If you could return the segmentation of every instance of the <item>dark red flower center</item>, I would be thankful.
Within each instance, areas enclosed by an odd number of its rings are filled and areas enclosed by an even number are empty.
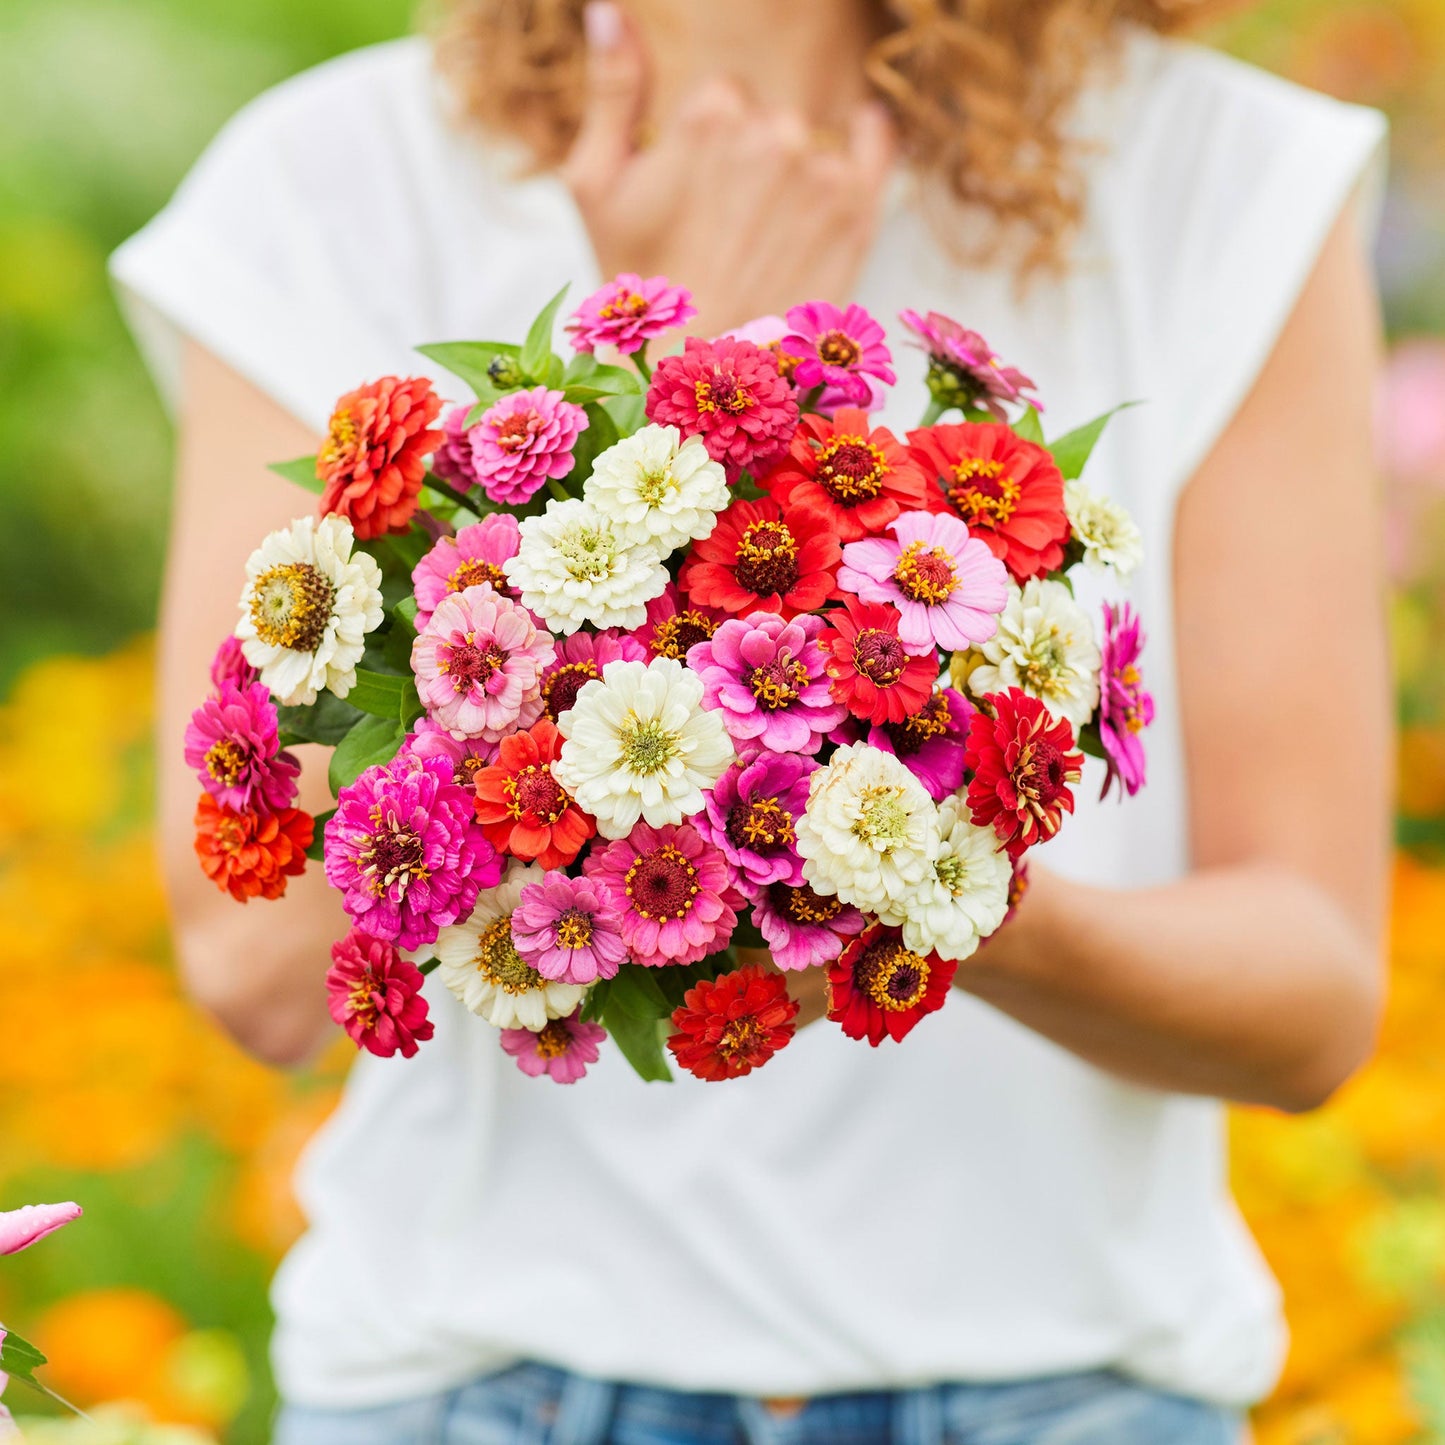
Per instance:
[[[931,547],[923,541],[914,541],[902,550],[892,576],[906,599],[929,606],[939,605],[947,601],[959,584],[953,559],[940,547]]]
[[[808,685],[809,675],[805,666],[785,650],[771,661],[745,673],[744,678],[759,706],[766,710],[777,710],[786,708],[799,699],[802,689]]]
[[[535,409],[510,413],[496,424],[496,444],[504,451],[516,453],[526,449],[544,425],[544,420]]]
[[[761,852],[772,851],[791,846],[795,842],[794,818],[774,797],[735,804],[729,812],[724,834],[735,848]]]
[[[750,523],[746,528],[739,543],[734,568],[734,575],[740,586],[760,597],[788,594],[798,580],[797,543],[790,529],[782,521],[763,520]]]
[[[729,1021],[723,1028],[714,1048],[717,1054],[730,1064],[743,1061],[762,1062],[756,1057],[761,1050],[766,1058],[771,1052],[769,1032],[755,1016],[747,1015]]]
[[[770,887],[770,896],[774,906],[788,921],[803,926],[817,926],[830,924],[842,911],[845,905],[837,896],[819,896],[808,883],[797,885],[775,884]]]
[[[898,681],[907,666],[907,654],[898,636],[888,629],[868,628],[859,631],[854,640],[853,654],[855,667],[859,673],[879,686],[888,686]]]
[[[1015,512],[1022,489],[999,461],[974,458],[963,458],[952,467],[953,478],[945,484],[946,493],[951,504],[968,525],[995,529],[1008,522]]]
[[[465,754],[454,766],[454,781],[469,791],[474,788],[476,776],[487,764],[484,758],[475,754]]]
[[[565,663],[544,679],[541,688],[544,710],[549,720],[556,722],[561,714],[571,709],[575,704],[578,693],[586,683],[598,677],[599,673],[595,662],[589,658],[579,662]]]
[[[637,856],[626,874],[625,890],[633,908],[642,917],[657,921],[683,918],[688,914],[699,891],[697,871],[682,852],[673,845],[664,845]]]
[[[227,737],[216,741],[206,752],[204,760],[208,774],[212,779],[226,787],[233,786],[242,774],[246,760],[246,752],[234,739]]]
[[[919,712],[896,723],[885,723],[884,728],[898,756],[907,757],[914,755],[928,742],[946,733],[952,725],[951,709],[946,694],[935,692]]]
[[[419,835],[409,829],[394,826],[369,835],[359,856],[360,870],[367,878],[369,891],[375,896],[381,897],[394,886],[404,891],[414,881],[427,879],[429,871],[424,862],[424,845]]]
[[[650,649],[654,656],[684,660],[689,649],[698,643],[710,640],[717,629],[717,622],[698,610],[683,610],[658,622],[651,638]]]
[[[1069,776],[1064,755],[1051,743],[1044,739],[1037,739],[1023,747],[1013,774],[1013,781],[1018,791],[1035,811],[1049,810],[1067,790]]]
[[[887,1011],[902,1012],[917,1006],[925,998],[930,970],[927,960],[905,948],[896,938],[882,937],[863,949],[854,965],[853,972],[855,986],[879,1007]]]
[[[748,410],[755,401],[750,391],[739,383],[733,374],[716,367],[710,376],[698,378],[694,387],[696,410],[701,414],[720,413],[736,416]]]
[[[475,641],[475,634],[467,633],[463,642],[450,648],[440,667],[452,678],[456,693],[465,693],[475,687],[482,687],[506,664],[509,654],[494,641],[480,647]]]
[[[816,457],[816,479],[834,501],[846,507],[878,497],[889,468],[883,452],[859,435],[837,435],[822,447]]]
[[[490,584],[499,595],[509,595],[505,574],[500,566],[478,558],[471,558],[463,561],[450,575],[447,582],[448,591],[459,592],[475,585]]]
[[[540,825],[549,825],[556,822],[564,813],[571,801],[570,797],[555,779],[547,766],[532,764],[505,778],[503,787],[508,799],[508,810],[514,819],[528,818]]]
[[[855,366],[861,357],[862,351],[858,343],[841,330],[832,330],[822,333],[818,338],[816,344],[817,355],[824,364],[845,368]]]

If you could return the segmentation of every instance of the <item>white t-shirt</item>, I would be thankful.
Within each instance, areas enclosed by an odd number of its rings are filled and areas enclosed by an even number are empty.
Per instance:
[[[522,1357],[677,1388],[788,1396],[945,1380],[986,1381],[1111,1365],[1152,1384],[1228,1404],[1249,1403],[1271,1387],[1285,1345],[1276,1289],[1228,1198],[1220,1106],[1126,1085],[959,992],[901,1045],[870,1049],[825,1023],[808,1028],[762,1072],[728,1085],[642,1085],[614,1050],[575,1088],[527,1078],[433,977],[427,987],[437,1033],[414,1060],[359,1058],[340,1111],[308,1152],[299,1186],[311,1227],[277,1277],[275,1362],[284,1394],[301,1404],[359,1406],[440,1390]],[[1118,83],[1087,95],[1077,124],[1105,144],[1089,167],[1087,221],[1070,275],[1018,298],[1006,272],[959,269],[898,187],[856,297],[891,328],[901,381],[884,416],[899,431],[915,424],[924,402],[922,357],[903,345],[893,318],[903,306],[955,315],[1038,380],[1054,435],[1127,398],[1146,401],[1111,425],[1088,476],[1134,511],[1150,550],[1132,593],[1148,624],[1147,679],[1158,701],[1146,790],[1127,804],[1095,802],[1100,777],[1091,761],[1076,814],[1042,859],[1073,878],[1122,888],[1162,883],[1187,870],[1186,802],[1171,642],[1171,533],[1175,498],[1252,386],[1335,218],[1382,151],[1383,121],[1198,48],[1137,35]],[[318,431],[337,396],[367,378],[428,370],[412,345],[463,337],[514,338],[564,280],[579,298],[601,281],[569,194],[554,177],[513,180],[479,142],[450,127],[426,46],[412,39],[347,55],[264,94],[226,127],[162,213],[113,257],[114,273],[164,390],[173,387],[178,333],[189,333]]]

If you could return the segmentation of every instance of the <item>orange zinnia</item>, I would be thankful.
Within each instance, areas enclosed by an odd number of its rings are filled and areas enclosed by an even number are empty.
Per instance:
[[[195,848],[205,874],[221,889],[243,904],[258,895],[269,900],[284,895],[288,877],[301,874],[306,865],[306,851],[314,837],[314,818],[298,808],[287,808],[277,813],[233,810],[222,806],[207,793],[202,793],[195,816],[196,835]]]
[[[525,861],[535,861],[548,870],[562,867],[573,861],[596,829],[595,822],[554,778],[550,765],[560,753],[563,738],[551,720],[542,718],[530,728],[502,739],[497,760],[475,774],[476,813],[488,841],[498,850]]]

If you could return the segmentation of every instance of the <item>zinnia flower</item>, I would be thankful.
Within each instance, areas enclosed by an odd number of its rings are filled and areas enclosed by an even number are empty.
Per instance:
[[[555,650],[550,634],[539,631],[529,611],[483,584],[444,598],[412,644],[411,663],[421,701],[433,721],[459,738],[477,737],[496,742],[517,727],[527,727],[542,714],[540,683],[543,670],[554,660]]]
[[[785,978],[754,964],[694,985],[684,996],[683,1004],[671,1015],[676,1031],[666,1042],[679,1065],[703,1080],[714,1081],[739,1078],[764,1064],[793,1038],[798,1005],[789,997]]]
[[[370,555],[353,549],[352,525],[342,516],[325,516],[319,521],[308,516],[268,535],[247,561],[247,581],[240,598],[241,619],[235,630],[245,656],[280,705],[313,705],[321,688],[344,698],[355,683],[356,668],[365,651],[365,636],[379,625],[384,615],[380,567]]]
[[[475,429],[466,427],[466,419],[472,409],[468,404],[453,406],[442,418],[442,437],[432,458],[432,469],[436,476],[462,492],[478,484],[479,479],[476,470],[470,432]]]
[[[981,334],[967,329],[947,316],[930,310],[925,317],[912,310],[901,311],[899,320],[917,335],[930,360],[926,384],[930,393],[942,406],[965,408],[977,406],[988,411],[1000,424],[1008,421],[1004,403],[1031,403],[1037,410],[1043,410],[1042,404],[1024,394],[1035,389],[1035,383],[1017,369],[1003,365]]]
[[[626,356],[639,351],[651,340],[680,327],[697,315],[689,290],[671,284],[663,275],[644,279],[634,273],[622,273],[583,300],[566,326],[576,352],[593,353],[598,346],[609,346]]]
[[[1085,564],[1101,574],[1111,571],[1126,582],[1143,558],[1142,534],[1128,511],[1117,501],[1093,491],[1075,478],[1064,483],[1065,509],[1074,539],[1082,549]]]
[[[519,1068],[531,1078],[547,1074],[558,1084],[575,1083],[599,1057],[599,1045],[608,1036],[601,1026],[581,1021],[579,1008],[564,1018],[550,1019],[536,1031],[525,1028],[502,1028],[500,1036],[501,1044],[506,1053],[515,1059]]]
[[[1069,587],[1058,581],[1033,579],[1020,588],[1012,584],[994,636],[980,645],[982,662],[971,670],[967,684],[975,696],[1000,693],[1014,687],[1042,700],[1054,716],[1067,719],[1076,735],[1092,715],[1098,701],[1100,656],[1090,615],[1075,602]]]
[[[443,441],[443,432],[431,429],[442,405],[427,379],[388,376],[340,397],[328,425],[328,435],[317,456],[316,473],[325,485],[320,504],[320,515],[339,514],[350,522],[357,537],[364,540],[407,530],[426,471],[425,457]]]
[[[223,639],[214,656],[210,669],[210,678],[214,691],[219,694],[227,682],[243,690],[259,680],[259,671],[246,661],[240,640],[232,633]]]
[[[1145,640],[1138,617],[1127,602],[1120,607],[1105,604],[1105,627],[1099,719],[1099,729],[1107,763],[1104,796],[1116,778],[1131,797],[1145,784],[1146,767],[1141,732],[1154,720],[1155,708],[1152,696],[1144,690],[1138,664]]]
[[[731,481],[743,470],[759,471],[787,449],[798,422],[798,407],[791,388],[780,374],[775,359],[750,342],[723,337],[711,342],[688,337],[683,354],[659,360],[645,402],[646,417],[654,423],[677,426],[684,435],[700,435],[710,456],[725,467]]]
[[[664,555],[712,531],[718,513],[727,507],[731,497],[723,467],[710,457],[700,437],[681,438],[676,427],[653,424],[620,441],[599,455],[583,488],[583,499],[612,521],[624,535],[639,544],[651,546]]]
[[[574,705],[578,694],[588,681],[600,677],[602,669],[611,661],[647,661],[647,649],[632,635],[610,630],[593,633],[580,630],[556,643],[556,655],[553,662],[544,670],[541,682],[541,693],[544,715],[554,722]]]
[[[846,707],[833,700],[826,670],[826,657],[817,639],[825,627],[821,617],[804,613],[787,621],[773,613],[759,612],[746,619],[732,618],[720,625],[711,640],[697,644],[688,654],[688,666],[704,682],[703,706],[717,711],[734,742],[776,752],[816,753],[827,735],[846,715]]]
[[[641,822],[625,837],[591,851],[583,866],[586,875],[602,891],[619,921],[623,938],[634,961],[646,967],[691,964],[726,946],[745,900],[735,885],[733,872],[720,850],[688,823],[653,828]]]
[[[952,509],[1020,582],[1059,569],[1069,535],[1061,473],[1047,450],[1017,436],[1009,427],[996,423],[937,425],[907,434],[915,460],[942,486],[942,496],[931,496],[929,505],[938,510]]]
[[[963,784],[965,748],[973,707],[961,693],[952,688],[935,690],[921,709],[897,723],[888,722],[870,729],[866,740],[868,745],[896,755],[919,780],[935,802],[940,802]]]
[[[511,923],[524,888],[546,876],[538,866],[512,861],[498,886],[481,893],[468,920],[440,930],[435,947],[440,975],[448,988],[471,1012],[496,1027],[541,1030],[549,1020],[568,1016],[579,1006],[586,990],[579,985],[546,979],[519,955]]]
[[[767,943],[774,963],[783,970],[799,970],[831,963],[840,955],[848,938],[861,932],[865,925],[864,914],[838,897],[817,894],[807,882],[796,883],[774,882],[752,896],[752,920]]]
[[[562,736],[551,721],[543,717],[528,730],[503,737],[496,762],[477,773],[475,781],[476,812],[488,840],[496,849],[526,861],[535,861],[548,870],[571,864],[596,828],[554,776],[550,765],[560,755]]]
[[[703,682],[672,659],[656,658],[647,663],[619,661],[605,665],[602,678],[585,684],[572,708],[560,716],[557,726],[566,740],[552,771],[583,810],[596,818],[599,832],[606,838],[625,838],[640,818],[654,827],[681,822],[704,807],[703,790],[712,786],[736,756],[720,715],[702,707]]]
[[[255,897],[274,899],[284,895],[288,878],[303,873],[314,832],[314,818],[293,806],[274,813],[230,809],[220,804],[207,792],[200,795],[194,821],[197,831],[195,849],[206,876],[240,903]]]
[[[979,710],[971,720],[965,764],[973,776],[966,793],[973,823],[993,827],[1011,859],[1016,859],[1028,848],[1053,836],[1061,825],[1063,812],[1073,812],[1074,802],[1069,786],[1081,778],[1083,758],[1074,748],[1074,734],[1067,720],[1054,720],[1041,702],[1016,688],[985,699],[995,715]]]
[[[83,1210],[77,1203],[68,1202],[57,1204],[26,1205],[14,1210],[0,1212],[0,1256],[14,1255],[30,1247],[82,1216]]]
[[[930,697],[938,668],[931,650],[922,656],[908,652],[899,636],[900,614],[896,608],[883,604],[862,602],[850,595],[843,610],[830,610],[826,617],[832,627],[820,635],[820,643],[829,653],[827,668],[833,697],[852,714],[874,724],[899,723],[921,709]]]
[[[471,793],[477,772],[495,760],[499,746],[495,743],[473,738],[457,740],[448,731],[424,716],[414,724],[414,730],[406,739],[402,749],[418,758],[443,757],[451,767],[454,781]]]
[[[609,905],[605,894],[592,879],[552,872],[538,882],[525,884],[513,915],[513,936],[519,955],[546,979],[584,985],[615,976],[627,955],[617,911]]]
[[[828,969],[829,1019],[840,1024],[846,1036],[878,1046],[885,1037],[901,1041],[926,1014],[937,1011],[945,1004],[957,965],[933,955],[909,950],[896,929],[875,925],[854,939]]]
[[[807,803],[810,777],[819,765],[814,760],[791,753],[763,752],[747,761],[732,764],[706,796],[706,808],[692,819],[694,826],[719,849],[739,874],[739,885],[749,892],[776,882],[796,884],[802,882],[801,861],[795,849],[796,824]]]
[[[392,945],[355,928],[331,946],[332,965],[326,976],[329,1012],[357,1046],[377,1056],[389,1057],[399,1052],[406,1058],[414,1057],[420,1043],[433,1038],[434,1026],[428,1016],[428,1004],[421,992],[425,978],[415,966],[403,959]]]
[[[935,647],[955,651],[991,637],[1008,596],[1008,573],[984,544],[969,536],[968,530],[955,516],[915,512],[903,514],[888,527],[893,538],[871,538],[845,545],[837,585],[868,602],[890,603],[900,611],[899,636],[909,653],[931,655]]]
[[[872,377],[891,386],[896,380],[883,328],[864,308],[852,303],[844,311],[824,301],[814,301],[790,309],[785,315],[791,330],[780,342],[783,351],[797,359],[793,377],[797,387],[806,390],[821,386],[833,387],[857,406],[873,399],[867,378]]]
[[[266,688],[257,682],[241,689],[228,682],[222,686],[219,696],[208,698],[193,714],[184,737],[186,764],[195,769],[204,789],[220,803],[231,810],[281,811],[295,802],[300,767],[291,753],[279,751],[277,711]]]
[[[681,568],[677,583],[691,605],[716,608],[731,616],[745,616],[756,611],[776,612],[786,618],[814,611],[836,596],[835,573],[842,556],[837,536],[806,516],[785,512],[774,501],[735,500],[720,516],[712,533],[694,544]]]
[[[520,530],[516,517],[500,511],[463,528],[453,537],[442,537],[412,570],[412,575],[417,611],[415,626],[418,633],[426,627],[435,609],[445,597],[484,583],[491,586],[500,597],[517,600],[500,565],[516,554],[520,541]]]
[[[501,505],[524,505],[551,479],[562,479],[573,469],[575,444],[579,435],[589,424],[583,407],[567,402],[562,392],[539,386],[506,394],[484,413],[469,435],[478,484],[489,499]]]
[[[888,429],[870,427],[866,413],[855,408],[841,408],[830,419],[810,414],[802,417],[787,454],[759,483],[776,502],[787,509],[816,517],[821,527],[847,542],[880,532],[902,512],[924,509],[927,479],[907,450]]]
[[[472,794],[456,783],[450,763],[443,757],[416,758],[402,751],[391,762],[369,768],[339,793],[336,811],[325,827],[325,877],[343,896],[343,905],[354,924],[373,936],[409,950],[435,941],[439,929],[469,915],[480,889],[492,886],[501,872],[501,862],[475,818]]]
[[[1013,869],[993,830],[973,824],[959,798],[949,797],[940,804],[936,821],[940,840],[930,873],[911,899],[902,924],[903,943],[923,956],[933,951],[946,960],[959,962],[974,954],[982,938],[989,936],[1001,925],[1007,912]]]
[[[673,658],[683,662],[691,647],[712,637],[725,614],[714,608],[705,608],[692,603],[682,605],[676,586],[670,581],[661,595],[648,603],[645,623],[635,633],[636,639],[646,650],[645,655]]]
[[[551,631],[570,635],[582,626],[636,628],[646,619],[646,603],[661,594],[669,579],[657,548],[632,541],[601,512],[582,499],[550,502],[542,513],[522,520],[520,551],[503,565],[508,581],[519,591],[522,604],[544,620]]]

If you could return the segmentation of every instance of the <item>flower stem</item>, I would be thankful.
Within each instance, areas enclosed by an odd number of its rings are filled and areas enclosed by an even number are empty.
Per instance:
[[[481,517],[486,512],[485,503],[480,509],[476,502],[472,501],[433,474],[428,474],[425,484],[427,488],[475,516]]]
[[[950,408],[935,396],[930,396],[929,402],[919,423],[920,427],[927,427],[936,423],[945,413]]]
[[[652,369],[647,359],[647,343],[645,341],[632,356],[632,360],[643,380],[650,384],[652,377]]]
[[[564,483],[559,479],[549,477],[547,487],[554,499],[564,501],[571,499],[571,494]]]

